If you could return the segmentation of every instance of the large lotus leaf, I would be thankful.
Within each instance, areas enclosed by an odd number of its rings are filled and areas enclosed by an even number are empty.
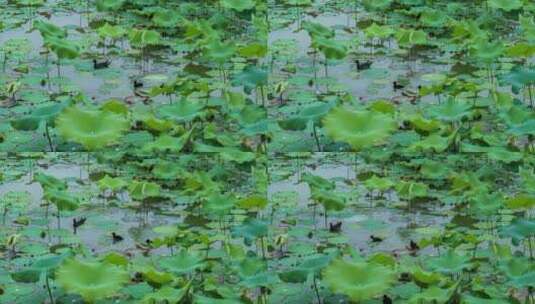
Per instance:
[[[531,14],[531,16],[524,16],[520,15],[519,17],[520,27],[521,28],[525,38],[527,41],[534,42],[535,40],[535,23],[534,18]]]
[[[213,298],[204,296],[199,294],[195,294],[194,299],[194,303],[199,304],[243,304],[243,302],[239,299],[229,299]]]
[[[48,104],[42,105],[35,109],[29,114],[19,118],[10,121],[12,127],[17,130],[28,131],[33,131],[39,128],[41,122],[45,122],[53,128],[56,116],[67,106],[62,103],[52,103]]]
[[[117,25],[115,26],[108,23],[105,23],[103,26],[99,27],[97,31],[99,35],[100,36],[104,38],[118,39],[126,34],[126,30],[121,26]]]
[[[500,232],[501,237],[511,237],[515,245],[518,245],[519,242],[529,237],[533,237],[535,234],[535,219],[527,219],[515,218],[509,225],[501,227]]]
[[[446,163],[430,160],[424,160],[421,165],[420,169],[420,173],[424,178],[433,179],[441,179],[446,178],[451,171],[451,169]]]
[[[235,147],[226,147],[212,146],[196,142],[194,146],[194,151],[202,153],[217,153],[222,159],[239,163],[245,163],[250,162],[254,160],[256,156],[253,152],[242,151]]]
[[[469,295],[464,295],[463,294],[461,303],[464,304],[507,304],[510,302],[505,299],[486,298],[482,298]]]
[[[66,190],[67,188],[67,184],[66,182],[56,178],[56,177],[39,172],[37,172],[34,176],[34,181],[36,181],[41,184],[41,186],[44,190],[51,189],[62,190]]]
[[[82,144],[87,150],[95,150],[100,149],[112,143],[116,142],[129,127],[129,122],[123,116],[111,112],[79,107],[80,106],[72,106],[64,110],[56,119],[56,126],[58,131],[63,138]]]
[[[235,43],[229,42],[225,43],[218,40],[218,39],[214,39],[209,43],[205,47],[204,55],[210,60],[220,64],[227,62],[230,58],[236,54],[236,50]]]
[[[337,41],[333,39],[321,37],[322,36],[314,37],[312,43],[314,48],[319,49],[327,59],[333,59],[340,60],[346,57],[347,53],[347,49],[346,45],[341,42]]]
[[[160,194],[160,189],[161,191],[160,185],[152,182],[138,181],[133,181],[128,188],[130,194],[133,199],[139,200],[143,200],[149,197],[158,197]]]
[[[68,292],[78,294],[86,301],[91,303],[97,300],[105,298],[114,294],[120,290],[129,280],[129,276],[127,272],[118,267],[108,263],[92,262],[73,259],[69,259],[57,269],[56,276],[56,282]]]
[[[268,225],[264,222],[255,218],[253,219],[249,218],[244,221],[242,225],[233,227],[232,231],[235,236],[239,236],[243,237],[247,239],[256,239],[262,237],[267,236],[268,232]]]
[[[140,30],[136,29],[132,29],[129,33],[128,37],[131,44],[137,47],[145,47],[149,45],[156,45],[161,44],[161,37],[159,32],[152,30],[148,30],[144,29]]]
[[[140,302],[146,304],[163,303],[172,304],[177,304],[181,302],[181,301],[186,295],[189,289],[189,283],[188,286],[178,289],[167,286],[161,288],[154,292],[146,294]]]
[[[326,211],[342,211],[345,207],[345,198],[331,191],[319,190],[312,190],[312,199],[322,204]]]
[[[535,84],[535,69],[531,68],[525,68],[521,66],[517,66],[508,73],[501,77],[499,79],[503,82],[511,85],[513,93],[518,94],[522,88],[526,86]]]
[[[396,123],[391,116],[380,113],[369,111],[352,111],[342,107],[337,107],[324,117],[323,122],[324,127],[328,136],[337,141],[345,142],[351,145],[355,150],[359,150],[383,143],[397,127]]]
[[[485,41],[483,40],[476,43],[472,44],[473,55],[477,58],[485,62],[490,63],[492,62],[502,55],[505,49],[503,43],[499,41]]]
[[[279,277],[285,282],[296,283],[304,283],[311,272],[315,275],[320,274],[320,270],[327,266],[332,259],[332,255],[316,254],[315,255],[307,256],[300,265],[288,271],[283,272],[279,273]]]
[[[174,162],[170,162],[161,160],[153,167],[152,173],[156,178],[163,179],[177,179],[181,176],[183,176],[186,174],[186,170],[181,164]]]
[[[123,5],[125,1],[126,0],[97,0],[96,2],[96,6],[98,11],[118,11]]]
[[[193,129],[190,130],[179,137],[175,137],[165,134],[158,137],[155,141],[151,142],[144,145],[143,150],[148,151],[155,151],[168,152],[179,153],[183,148],[188,141],[190,136]]]
[[[201,115],[204,107],[200,102],[184,100],[181,100],[180,102],[169,105],[166,105],[159,107],[158,112],[163,117],[168,119],[172,119],[178,122],[188,122],[192,120]]]
[[[381,11],[386,9],[390,6],[393,1],[394,0],[363,0],[362,2],[364,6],[367,10],[374,11]]]
[[[317,190],[315,189],[328,191],[336,189],[335,188],[335,183],[324,178],[320,176],[315,175],[308,173],[305,172],[301,177],[301,181],[306,182],[312,190]]]
[[[535,265],[532,261],[525,257],[514,257],[504,262],[501,262],[500,268],[507,276],[510,279],[507,283],[520,289],[528,286],[532,286],[535,278]]]
[[[182,17],[177,11],[170,9],[163,9],[157,11],[152,18],[152,22],[156,25],[162,27],[166,27],[170,28],[175,27],[181,22],[182,18]]]
[[[357,302],[365,300],[369,300],[379,295],[381,295],[395,282],[396,278],[395,273],[387,267],[373,263],[359,262],[354,263],[339,259],[335,259],[332,263],[323,270],[323,281],[333,292],[346,295],[352,300]]]
[[[506,205],[508,208],[515,209],[529,209],[535,207],[535,196],[531,195],[523,194],[519,194],[507,200]]]
[[[427,9],[422,12],[420,19],[420,22],[423,24],[427,26],[434,27],[441,27],[445,25],[448,21],[449,17],[446,11],[440,10],[431,9]]]
[[[523,154],[519,152],[510,151],[505,148],[501,147],[492,147],[487,149],[487,155],[490,159],[503,162],[506,163],[510,163],[520,161],[523,159]]]
[[[433,257],[427,260],[427,265],[432,269],[439,272],[448,273],[460,273],[465,269],[471,267],[470,257],[465,255],[458,254],[453,250],[449,250],[446,254],[437,257]]]
[[[233,80],[233,84],[238,86],[243,85],[245,89],[249,91],[258,87],[267,85],[268,75],[266,70],[255,66],[249,66],[240,73],[234,76]]]
[[[401,29],[396,32],[396,35],[395,35],[400,46],[405,47],[410,47],[416,45],[422,45],[427,43],[427,33],[421,30],[405,29]]]
[[[256,43],[252,43],[240,48],[238,52],[239,52],[240,56],[248,58],[260,58],[264,57],[267,53],[267,45],[263,43],[258,43],[254,42]]]
[[[220,0],[221,5],[226,8],[235,10],[239,12],[245,11],[246,10],[250,10],[254,8],[256,4],[254,0]]]
[[[427,197],[428,193],[428,187],[425,183],[419,182],[405,181],[401,181],[396,185],[396,189],[397,191],[399,196],[406,199],[411,199],[421,197]]]
[[[49,48],[55,53],[58,58],[63,59],[76,59],[79,55],[79,47],[75,44],[68,40],[64,38],[59,38],[55,36],[45,36],[44,41],[45,45]]]
[[[410,147],[410,149],[415,150],[421,150],[425,152],[431,152],[433,151],[439,153],[443,152],[450,146],[451,142],[451,138],[448,136],[441,136],[435,133],[430,135],[425,138],[414,143]]]
[[[234,196],[230,194],[213,194],[208,197],[206,201],[203,205],[204,210],[206,210],[208,214],[213,214],[221,216],[229,213],[229,211],[233,209],[236,204],[236,200]]]
[[[394,182],[390,179],[388,177],[384,177],[382,178],[375,175],[373,175],[373,176],[365,181],[364,184],[366,188],[374,190],[385,191],[389,189],[394,187]]]
[[[289,5],[296,6],[307,6],[312,4],[312,0],[288,0],[285,2]]]
[[[166,257],[160,260],[159,265],[166,270],[170,271],[177,274],[190,273],[194,271],[199,268],[203,267],[204,265],[203,259],[195,253],[190,253],[185,250],[181,250],[178,254],[168,257]]]
[[[488,6],[497,9],[501,9],[506,11],[510,11],[515,10],[522,8],[523,4],[523,0],[488,0]]]
[[[409,303],[414,304],[424,304],[443,303],[447,303],[450,299],[455,291],[455,288],[443,289],[436,286],[432,286],[419,293],[414,295],[410,298]]]
[[[242,199],[238,202],[238,206],[243,209],[251,210],[256,209],[254,210],[259,210],[263,209],[267,206],[268,202],[265,196],[257,195],[252,195]]]
[[[44,195],[44,199],[45,199],[55,204],[58,210],[62,211],[66,210],[71,211],[76,210],[79,206],[79,201],[77,197],[71,195],[63,190],[58,190],[54,188],[45,189]]]
[[[50,37],[65,38],[67,35],[67,31],[51,23],[46,22],[41,20],[35,20],[33,23],[33,27],[37,29],[43,37]]]
[[[471,110],[472,106],[466,102],[462,101],[456,101],[453,99],[449,99],[448,101],[440,105],[435,106],[430,108],[429,113],[434,117],[438,119],[450,122],[459,121],[465,117],[471,115]]]
[[[308,21],[304,21],[301,26],[307,31],[311,38],[312,37],[334,38],[335,33],[333,30],[319,23],[312,22]]]
[[[367,37],[372,38],[376,38],[385,39],[389,37],[395,33],[394,29],[391,26],[387,25],[378,25],[378,24],[374,22],[373,24],[367,27],[364,31]]]
[[[470,198],[470,209],[473,210],[473,214],[478,215],[483,215],[490,216],[496,214],[497,211],[502,208],[504,204],[503,200],[503,196],[499,193],[493,193],[491,194],[487,192],[482,192],[475,195]]]
[[[128,185],[127,182],[123,180],[124,179],[118,177],[114,178],[109,176],[110,175],[105,175],[103,178],[98,181],[98,185],[100,189],[109,189],[113,191],[116,191],[126,187]]]
[[[289,119],[279,120],[278,123],[281,128],[285,130],[294,130],[292,131],[302,130],[306,129],[307,123],[310,121],[317,125],[319,125],[323,116],[329,112],[333,105],[329,103],[321,103],[321,104],[309,106],[301,110],[297,115],[290,118]]]

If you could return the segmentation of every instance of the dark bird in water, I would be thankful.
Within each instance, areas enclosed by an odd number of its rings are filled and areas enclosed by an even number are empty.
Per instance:
[[[370,68],[372,64],[372,61],[366,61],[362,62],[358,60],[355,61],[357,69],[358,70],[365,70]]]
[[[342,226],[342,222],[340,221],[341,222],[329,223],[329,231],[333,233],[339,233],[341,230]]]
[[[393,89],[395,90],[399,90],[404,88],[406,86],[396,81],[394,81],[393,84]]]
[[[111,61],[107,59],[103,60],[101,60],[93,59],[93,65],[94,69],[101,69],[108,68],[111,63]]]
[[[410,242],[408,246],[406,246],[406,249],[413,252],[418,251],[420,249],[417,243],[412,240],[410,240]]]
[[[114,232],[112,232],[112,236],[113,244],[123,241],[124,238],[123,237],[119,235]]]
[[[86,217],[82,217],[79,219],[73,218],[72,224],[74,233],[75,235],[77,232],[77,228],[81,226],[85,223],[87,218]]]
[[[135,88],[139,88],[143,87],[143,82],[140,81],[136,79],[133,82],[133,87]]]
[[[372,242],[382,242],[383,240],[384,239],[373,235],[370,235],[370,238]]]
[[[385,304],[391,304],[393,303],[392,299],[388,296],[387,295],[383,295],[382,303]]]

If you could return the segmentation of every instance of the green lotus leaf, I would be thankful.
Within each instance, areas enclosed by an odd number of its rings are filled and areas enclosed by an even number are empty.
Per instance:
[[[251,219],[249,218],[244,221],[242,225],[233,227],[232,231],[234,236],[239,236],[244,237],[247,239],[256,239],[262,237],[267,236],[268,232],[268,225],[264,222],[260,220],[256,219]]]
[[[150,197],[156,197],[160,196],[160,191],[161,189],[159,184],[151,182],[139,181],[134,181],[129,185],[128,190],[132,198],[140,201]]]
[[[441,10],[430,9],[426,9],[422,13],[420,17],[420,22],[425,25],[431,27],[441,27],[445,25],[448,21],[449,18],[447,13]]]
[[[63,111],[56,119],[56,126],[59,133],[65,139],[79,143],[89,150],[97,150],[115,142],[121,137],[123,132],[127,131],[129,127],[129,121],[122,116],[114,113],[88,108],[83,108],[79,106],[71,106]]]
[[[415,295],[410,298],[409,303],[420,304],[446,303],[450,300],[453,295],[455,288],[443,289],[436,286],[432,286]]]
[[[125,0],[97,0],[96,2],[96,6],[98,11],[117,11],[122,8],[122,7],[125,2]]]
[[[129,274],[117,266],[105,263],[84,261],[75,259],[68,260],[57,269],[56,276],[56,280],[60,286],[70,293],[79,294],[86,302],[91,302],[111,296],[118,292],[129,280]]]
[[[150,266],[142,271],[143,277],[151,286],[154,286],[158,288],[165,284],[169,283],[173,281],[175,277],[173,274],[166,272],[161,272],[157,271],[154,267]]]
[[[421,30],[405,29],[399,29],[396,33],[395,35],[398,42],[400,46],[405,47],[410,47],[416,45],[422,45],[427,44],[427,33]]]
[[[520,27],[523,33],[526,40],[531,42],[535,42],[535,21],[533,16],[526,16],[520,15],[519,17]]]
[[[118,39],[122,37],[126,34],[126,30],[121,26],[117,25],[115,26],[108,23],[105,23],[103,26],[99,27],[97,31],[100,37],[105,38],[109,38],[114,40]]]
[[[391,269],[384,266],[372,263],[360,262],[350,262],[340,259],[334,259],[323,271],[323,282],[335,293],[346,295],[353,301],[360,301],[369,300],[384,293],[395,282],[396,278],[395,274]]]
[[[302,27],[307,31],[310,37],[314,37],[333,38],[335,34],[333,30],[319,23],[312,22],[308,21],[303,21]]]
[[[535,69],[531,68],[526,68],[522,66],[516,66],[508,73],[498,78],[501,80],[501,81],[512,86],[512,93],[518,94],[522,88],[526,86],[535,84]]]
[[[471,116],[471,110],[472,106],[466,102],[462,101],[456,101],[453,99],[449,99],[448,101],[440,105],[435,106],[430,108],[429,113],[434,117],[438,119],[450,122],[455,121],[459,121],[465,117]]]
[[[382,192],[394,187],[395,183],[390,179],[386,177],[381,178],[375,175],[373,175],[373,176],[365,181],[364,184],[368,189],[378,190]]]
[[[289,5],[296,6],[308,6],[312,4],[312,0],[288,0],[285,2]]]
[[[181,250],[178,254],[168,257],[162,258],[158,264],[164,269],[178,274],[190,273],[194,271],[199,268],[203,267],[204,265],[203,259],[196,254],[190,253],[185,250]]]
[[[220,0],[221,5],[226,8],[229,9],[235,10],[239,12],[245,11],[246,10],[250,10],[254,8],[256,4],[254,0]]]
[[[175,137],[165,134],[159,136],[155,141],[145,144],[143,148],[144,151],[151,151],[168,152],[179,153],[183,148],[188,141],[190,137],[191,133],[193,129],[190,130],[179,137]]]
[[[233,209],[236,204],[236,200],[234,196],[229,194],[213,194],[208,197],[205,203],[203,203],[203,207],[207,212],[209,214],[213,213],[213,214],[221,216],[229,213]]]
[[[471,45],[474,56],[479,59],[485,62],[492,62],[502,55],[505,49],[503,43],[499,41],[479,41]]]
[[[345,44],[336,40],[319,36],[315,36],[312,41],[313,47],[319,49],[327,59],[331,59],[340,60],[346,57],[347,53],[347,48]]]
[[[249,66],[240,73],[235,75],[232,81],[234,85],[239,86],[243,85],[246,90],[250,91],[256,88],[267,85],[268,75],[267,71],[265,69],[254,66]]]
[[[363,0],[362,3],[367,10],[374,11],[381,11],[385,10],[390,6],[393,1],[394,0]]]
[[[531,57],[535,55],[535,45],[521,42],[520,42],[509,46],[505,52],[508,57],[514,57],[519,58],[523,57],[527,58]]]
[[[535,264],[526,257],[514,257],[500,263],[499,267],[506,275],[510,279],[506,284],[518,288],[524,288],[532,285],[535,278]]]
[[[223,159],[239,163],[245,163],[250,162],[254,160],[256,156],[256,154],[252,152],[242,151],[235,147],[226,147],[212,146],[196,142],[194,146],[194,151],[202,153],[219,153],[218,155]]]
[[[157,178],[169,180],[172,179],[178,179],[186,174],[186,170],[179,164],[175,162],[161,161],[153,167],[152,174]]]
[[[515,209],[529,209],[535,207],[535,196],[531,195],[523,194],[519,194],[507,200],[506,205],[508,208]]]
[[[346,205],[345,198],[331,191],[317,190],[313,189],[311,198],[322,204],[326,211],[340,211],[344,209]]]
[[[252,210],[261,210],[265,208],[267,206],[268,202],[265,196],[257,195],[252,195],[242,199],[238,202],[238,206],[243,209]]]
[[[141,301],[141,303],[151,304],[158,303],[162,303],[175,304],[180,303],[182,299],[186,296],[189,289],[189,284],[185,287],[178,289],[167,286],[161,288],[154,292],[146,294]]]
[[[365,33],[368,38],[374,38],[385,39],[391,36],[396,32],[394,30],[391,26],[387,25],[378,25],[378,24],[374,22],[364,30]]]
[[[470,257],[465,255],[458,254],[453,250],[449,250],[447,253],[441,256],[428,259],[427,264],[430,268],[436,271],[446,273],[460,273],[465,269],[471,267]]]
[[[463,295],[462,298],[461,303],[464,304],[507,304],[510,302],[504,299],[486,298],[475,297],[470,295]]]
[[[235,43],[229,42],[225,43],[220,41],[216,39],[214,39],[205,46],[204,54],[209,60],[214,61],[220,65],[228,61],[231,57],[235,55],[236,53]]]
[[[308,121],[312,121],[315,125],[319,125],[323,116],[329,112],[333,105],[329,103],[321,103],[321,104],[309,106],[304,108],[295,116],[288,119],[277,121],[280,127],[285,130],[294,130],[292,131],[302,130],[306,129]]]
[[[330,191],[335,189],[335,183],[329,180],[317,175],[314,175],[306,172],[301,176],[301,181],[306,182],[311,189],[312,190],[321,190]]]
[[[238,52],[239,52],[240,56],[248,58],[260,58],[264,57],[267,53],[267,48],[266,44],[258,43],[254,42],[256,43],[252,43],[240,48]]]
[[[510,151],[505,148],[501,147],[492,147],[488,149],[487,150],[487,156],[491,159],[498,161],[500,161],[506,163],[510,163],[520,161],[523,159],[523,154],[519,152]]]
[[[54,125],[55,117],[67,106],[62,103],[48,103],[40,106],[36,108],[29,114],[19,118],[14,119],[10,121],[12,127],[17,130],[28,131],[32,131],[37,130],[42,122],[46,122],[49,126],[53,127]]]
[[[58,179],[54,176],[45,174],[41,172],[37,172],[34,176],[33,180],[39,183],[44,190],[52,189],[61,190],[66,190],[67,188],[67,184],[65,181]]]
[[[207,297],[202,295],[196,294],[194,297],[194,303],[199,304],[243,304],[242,300],[236,299],[227,299],[215,298]]]
[[[429,188],[426,183],[419,182],[405,181],[401,181],[396,184],[396,189],[401,198],[410,199],[421,197],[427,197]]]
[[[501,227],[500,232],[501,237],[511,237],[513,241],[513,244],[518,245],[520,241],[521,241],[529,237],[533,237],[535,234],[535,219],[527,219],[515,218],[509,225]]]
[[[158,113],[165,118],[174,120],[178,122],[188,122],[202,115],[202,111],[204,107],[201,103],[195,101],[181,100],[180,102],[169,105],[165,105],[158,108]]]
[[[337,141],[345,142],[351,145],[355,150],[359,150],[381,144],[396,130],[397,126],[393,118],[385,114],[369,111],[352,111],[342,107],[337,107],[324,117],[323,122],[324,127],[328,136]]]
[[[451,171],[450,167],[446,164],[439,162],[431,160],[425,160],[421,165],[420,170],[420,174],[424,177],[430,179],[442,179],[447,177]]]
[[[496,9],[500,9],[508,12],[514,10],[520,9],[523,5],[523,1],[521,0],[488,0],[488,6]]]
[[[58,210],[62,211],[66,210],[71,211],[76,210],[79,206],[79,199],[76,197],[71,195],[63,190],[58,190],[55,188],[46,188],[44,194],[44,199],[55,204]]]
[[[74,59],[79,57],[79,47],[75,44],[64,38],[59,38],[55,36],[45,36],[44,41],[45,45],[49,48],[55,53],[58,58],[63,59]]]
[[[136,29],[132,29],[129,33],[128,37],[131,44],[136,47],[145,47],[151,45],[157,45],[161,44],[161,37],[159,32],[152,30],[148,30],[144,29],[140,30]]]
[[[450,145],[452,141],[450,136],[441,136],[436,133],[430,135],[425,138],[414,143],[410,147],[410,149],[419,151],[419,150],[427,152],[431,152],[429,151],[440,153],[445,151]]]
[[[66,30],[55,25],[41,20],[35,20],[33,23],[33,27],[39,31],[42,37],[51,37],[64,38],[68,35]]]
[[[154,14],[152,18],[152,22],[156,25],[161,27],[172,28],[178,26],[178,24],[182,21],[182,17],[181,16],[177,11],[170,9],[161,9],[163,10],[159,10],[155,13]]]
[[[100,189],[109,189],[114,192],[121,189],[126,187],[128,185],[126,181],[119,177],[113,178],[106,174],[103,178],[98,181],[98,185]]]

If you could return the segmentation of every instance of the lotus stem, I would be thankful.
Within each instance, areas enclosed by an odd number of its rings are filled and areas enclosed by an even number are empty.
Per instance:
[[[53,304],[55,303],[54,298],[51,291],[49,281],[48,270],[45,276],[45,281],[46,287],[50,300],[51,304]]]

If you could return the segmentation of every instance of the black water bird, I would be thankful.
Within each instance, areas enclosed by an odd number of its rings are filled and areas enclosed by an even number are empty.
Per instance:
[[[140,81],[136,79],[133,82],[133,87],[135,88],[139,88],[143,87],[143,82]]]
[[[371,65],[372,65],[372,61],[367,61],[361,62],[360,60],[356,60],[355,62],[356,64],[357,70],[365,70],[370,69]]]
[[[372,242],[382,242],[383,240],[384,239],[373,235],[370,235],[370,238]]]
[[[81,226],[86,222],[87,218],[86,217],[82,217],[79,219],[73,218],[72,223],[74,234],[78,233],[77,232],[77,228]]]
[[[329,231],[333,233],[337,233],[341,232],[342,224],[341,220],[340,222],[330,223],[329,224]]]
[[[123,237],[119,235],[114,232],[112,232],[112,238],[113,244],[123,241],[124,238]]]
[[[388,296],[387,295],[383,295],[382,303],[385,304],[391,304],[393,303],[392,299]]]
[[[420,248],[417,243],[412,240],[410,240],[410,242],[408,246],[406,248],[407,250],[412,251],[418,251]]]
[[[393,84],[393,89],[395,90],[399,90],[405,88],[405,85],[402,84],[396,81],[394,81]]]
[[[93,59],[93,66],[95,70],[97,69],[101,69],[108,68],[111,63],[111,61],[107,59],[101,60]]]

